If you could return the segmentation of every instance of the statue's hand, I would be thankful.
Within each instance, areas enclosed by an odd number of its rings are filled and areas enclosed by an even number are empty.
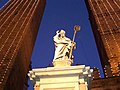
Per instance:
[[[56,34],[59,34],[59,30],[58,31],[57,29]]]
[[[73,41],[71,42],[73,47],[74,46],[77,44]]]
[[[73,42],[71,42],[74,49],[76,49],[76,43],[72,41]]]
[[[59,29],[58,31],[57,29],[56,34],[53,38],[54,38],[54,41],[57,41],[59,37]]]

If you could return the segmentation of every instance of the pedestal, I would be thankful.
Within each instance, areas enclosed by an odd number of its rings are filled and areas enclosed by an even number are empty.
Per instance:
[[[54,67],[62,67],[67,66],[71,66],[71,65],[73,62],[73,60],[69,59],[65,60],[56,60],[52,62]]]
[[[91,71],[90,67],[86,67],[85,65],[82,65],[78,66],[74,66],[52,67],[45,68],[31,69],[33,70],[28,72],[30,73],[28,75],[34,86],[36,85],[40,86],[39,87],[39,90],[88,90],[90,87],[91,76],[92,70]],[[38,86],[37,88],[36,86],[37,89],[34,90],[38,90]]]

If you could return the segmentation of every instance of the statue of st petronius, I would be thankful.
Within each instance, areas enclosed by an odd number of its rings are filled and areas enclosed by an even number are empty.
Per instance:
[[[71,48],[75,47],[75,42],[71,41],[70,39],[65,36],[65,31],[63,30],[59,30],[61,31],[57,31],[55,36],[53,37],[55,46],[55,52],[53,61],[58,60],[66,60],[71,59],[71,61],[73,57],[74,56],[70,55],[72,49]]]

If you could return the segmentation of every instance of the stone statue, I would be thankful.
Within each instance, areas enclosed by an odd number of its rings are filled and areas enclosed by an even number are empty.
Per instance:
[[[75,47],[75,42],[71,41],[70,39],[65,36],[65,31],[63,30],[59,30],[61,31],[57,31],[55,36],[53,37],[55,46],[55,52],[53,61],[58,60],[65,60],[72,59],[73,56],[70,57],[70,52],[71,48]]]

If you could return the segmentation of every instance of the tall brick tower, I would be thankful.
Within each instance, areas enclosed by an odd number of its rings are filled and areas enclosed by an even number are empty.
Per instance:
[[[116,76],[120,76],[120,67],[119,69],[120,63],[120,0],[85,0],[88,10],[91,24],[97,46],[101,61],[102,66],[104,71],[105,76],[108,77]]]
[[[0,11],[0,90],[27,90],[27,74],[30,68],[30,60],[33,48],[37,34],[39,26],[43,13],[45,5],[45,0],[10,0]]]

